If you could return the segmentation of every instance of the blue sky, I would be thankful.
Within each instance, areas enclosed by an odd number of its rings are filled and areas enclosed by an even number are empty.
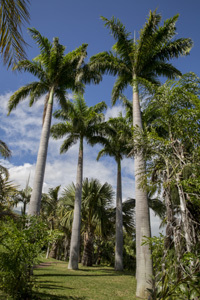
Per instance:
[[[199,13],[200,9],[200,2],[196,0],[187,1],[143,0],[138,1],[128,0],[119,1],[103,0],[99,1],[91,0],[47,0],[33,0],[30,6],[30,24],[26,27],[34,27],[51,41],[55,37],[59,37],[60,43],[66,46],[66,52],[71,51],[78,47],[83,43],[88,43],[88,57],[105,50],[110,50],[115,41],[100,18],[101,15],[109,19],[113,16],[118,17],[130,33],[136,31],[136,37],[146,21],[149,11],[157,8],[157,12],[161,13],[163,21],[179,13],[180,17],[177,23],[177,37],[190,37],[194,42],[194,46],[189,56],[174,61],[175,66],[185,73],[193,70],[200,77],[199,61],[200,45],[200,37],[199,33],[200,23]],[[30,173],[31,173],[30,183],[32,183],[41,129],[41,123],[43,99],[39,100],[33,107],[29,109],[27,100],[22,102],[7,118],[7,102],[12,93],[25,84],[33,80],[33,77],[28,74],[19,73],[15,74],[1,63],[0,70],[0,116],[1,120],[0,131],[0,139],[4,140],[12,150],[12,158],[5,164],[9,167],[11,180],[23,187]],[[44,191],[59,184],[63,187],[75,180],[78,149],[77,144],[67,154],[60,156],[59,151],[61,141],[54,141],[50,139],[49,150],[45,176]],[[97,164],[96,156],[100,147],[91,148],[85,144],[84,171],[84,176],[99,178],[103,182],[107,181],[116,187],[116,166],[112,158],[100,160]],[[97,86],[91,85],[86,87],[85,98],[89,107],[101,101],[105,101],[109,107],[105,117],[116,116],[121,109],[120,104],[112,108],[110,100],[114,79],[110,76],[105,76],[102,82]],[[134,184],[133,161],[123,160],[123,199],[134,196]],[[28,44],[27,54],[30,60],[40,53],[24,27],[24,37]],[[124,94],[131,100],[131,92],[129,88]]]

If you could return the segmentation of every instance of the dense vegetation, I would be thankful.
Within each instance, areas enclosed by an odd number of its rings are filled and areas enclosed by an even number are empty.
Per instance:
[[[200,176],[199,172],[200,148],[200,79],[193,73],[183,74],[169,63],[170,59],[189,54],[193,42],[186,38],[175,39],[177,15],[167,21],[160,27],[161,16],[155,12],[151,12],[138,40],[131,39],[123,24],[119,20],[102,18],[106,25],[111,31],[116,41],[112,51],[100,53],[92,57],[89,63],[85,63],[87,43],[67,54],[57,38],[52,43],[33,28],[28,30],[40,48],[40,54],[31,61],[24,59],[15,64],[15,70],[28,72],[36,76],[39,80],[22,87],[11,96],[8,105],[9,113],[16,108],[19,102],[29,96],[31,106],[42,94],[47,94],[44,109],[42,132],[33,189],[27,180],[25,189],[21,190],[9,181],[9,170],[0,164],[0,289],[14,299],[33,299],[41,296],[34,291],[39,270],[32,272],[40,253],[46,254],[46,258],[56,259],[68,263],[68,269],[78,270],[74,274],[80,276],[86,270],[93,273],[92,265],[104,265],[115,267],[115,271],[109,269],[97,270],[96,276],[100,272],[112,273],[114,278],[119,274],[113,272],[127,269],[136,272],[137,286],[136,295],[142,298],[174,300],[197,300],[200,296],[199,282],[200,274]],[[64,153],[78,141],[79,149],[76,181],[62,190],[60,186],[49,189],[48,193],[42,195],[42,191],[49,136],[56,139],[66,137],[59,152]],[[94,178],[83,178],[83,139],[92,146],[98,143],[103,146],[96,159],[106,154],[115,159],[117,166],[117,180],[116,205],[114,205],[114,191],[108,182],[102,183]],[[118,76],[112,93],[113,103],[122,98],[127,113],[105,121],[104,114],[106,107],[104,101],[88,108],[83,95],[85,84],[90,83],[98,84],[106,72]],[[122,202],[121,175],[121,160],[125,157],[135,157],[136,199],[131,198]],[[165,236],[150,238],[149,206],[159,215],[166,230]],[[11,64],[10,46],[4,35],[4,31],[0,31],[1,37],[4,41],[0,48],[7,43],[7,51],[2,49],[5,63]],[[11,153],[7,145],[0,139],[0,153],[3,159],[9,158]],[[129,84],[133,90],[133,103],[126,99],[121,93]],[[15,13],[27,21],[29,17],[24,0],[20,6],[23,11]],[[75,93],[73,101],[69,101],[66,97],[67,88]],[[53,114],[53,103],[55,97],[61,108]],[[14,213],[13,208],[20,203],[22,204],[21,215]],[[62,121],[51,127],[52,115]],[[162,74],[170,79],[161,85],[159,78]],[[23,47],[14,50],[24,58]],[[15,15],[11,16],[8,10],[8,18],[15,22]],[[148,92],[143,100],[141,94],[144,89]],[[63,268],[62,273],[73,274]],[[140,102],[145,100],[145,105],[141,108]],[[121,299],[129,299],[129,295],[124,295]],[[85,268],[78,272],[81,263]],[[1,10],[5,9],[1,0]],[[27,204],[29,209],[27,217]]]

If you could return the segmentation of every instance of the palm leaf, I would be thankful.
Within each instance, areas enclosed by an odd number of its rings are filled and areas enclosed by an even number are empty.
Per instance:
[[[1,0],[0,13],[0,20],[1,24],[0,29],[0,46],[1,52],[3,56],[4,64],[8,64],[8,67],[15,64],[18,60],[26,58],[25,48],[27,44],[24,40],[21,33],[23,23],[28,23],[30,18],[29,12],[28,10],[29,0],[16,0],[18,1]]]

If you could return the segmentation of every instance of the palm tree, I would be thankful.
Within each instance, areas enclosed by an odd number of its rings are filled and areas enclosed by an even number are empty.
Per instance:
[[[8,105],[8,109],[9,113],[17,106],[20,101],[25,99],[30,94],[30,106],[40,98],[43,94],[47,93],[46,99],[44,105],[43,124],[41,137],[36,166],[36,168],[32,194],[29,209],[29,214],[32,215],[39,214],[40,210],[41,196],[44,176],[51,121],[52,117],[53,101],[54,96],[61,106],[67,108],[66,93],[66,89],[70,89],[73,91],[83,90],[83,85],[80,81],[81,79],[83,83],[92,81],[96,82],[100,79],[99,75],[95,77],[95,72],[90,72],[88,67],[84,63],[84,59],[87,54],[86,52],[87,44],[84,44],[75,50],[65,55],[64,53],[65,47],[60,44],[58,38],[55,37],[52,45],[49,40],[41,35],[36,29],[33,28],[28,30],[31,33],[32,37],[38,44],[40,49],[40,53],[36,58],[31,61],[27,60],[23,60],[16,65],[15,69],[28,72],[36,76],[39,80],[28,84],[22,87],[13,94],[10,99]]]
[[[79,94],[74,96],[74,102],[69,111],[61,110],[55,113],[55,117],[65,120],[65,122],[53,125],[51,129],[51,133],[53,137],[57,139],[63,137],[64,135],[68,135],[67,139],[63,143],[60,150],[61,153],[65,153],[73,145],[79,140],[79,147],[78,162],[76,184],[76,191],[75,202],[74,215],[70,248],[70,259],[68,267],[70,269],[78,269],[79,248],[80,240],[81,212],[82,179],[83,169],[83,139],[85,138],[88,144],[93,145],[101,140],[101,137],[96,135],[98,129],[98,125],[102,122],[104,117],[102,111],[106,108],[106,104],[102,102],[92,107],[87,107],[83,95]]]
[[[110,211],[113,198],[114,194],[111,186],[107,183],[101,184],[98,179],[93,179],[84,178],[82,186],[82,198],[81,209],[82,215],[81,219],[82,223],[81,227],[81,231],[84,237],[84,247],[82,259],[82,264],[86,266],[92,266],[93,262],[94,238],[103,238],[107,237],[110,231],[113,227],[113,223],[110,217]],[[64,190],[62,195],[63,203],[68,203],[68,208],[67,215],[68,222],[71,218],[71,210],[70,208],[75,201],[76,186],[73,183]]]
[[[84,247],[82,259],[82,264],[86,266],[92,266],[93,262],[93,257],[94,247],[93,247],[95,236],[104,238],[108,236],[109,232],[112,227],[109,216],[109,209],[111,206],[114,194],[111,185],[106,182],[102,185],[97,179],[92,179],[88,180],[87,178],[83,181],[82,198],[82,208],[83,212],[82,214],[84,238]]]
[[[29,22],[30,17],[28,9],[29,4],[29,0],[19,0],[15,1],[7,0],[0,0],[0,18],[1,22],[0,33],[0,50],[3,57],[4,64],[7,64],[8,66],[12,65],[21,59],[24,59],[26,55],[24,48],[27,45],[23,38],[21,33],[22,29],[22,25]]]
[[[109,121],[105,123],[105,134],[103,143],[105,147],[98,153],[97,160],[104,155],[108,155],[114,158],[117,164],[117,181],[116,204],[116,233],[115,254],[115,270],[122,271],[123,269],[123,228],[122,205],[122,200],[121,165],[121,161],[123,158],[123,156],[128,154],[129,150],[127,146],[131,137],[131,129],[128,125],[125,119],[121,115],[121,117],[109,119]]]
[[[117,43],[113,47],[113,52],[105,52],[97,54],[91,58],[91,64],[95,70],[99,70],[103,73],[109,73],[118,76],[112,92],[112,100],[114,104],[124,89],[129,85],[133,88],[133,125],[139,127],[142,131],[142,124],[141,111],[139,97],[139,87],[145,87],[150,88],[152,84],[159,84],[158,76],[165,76],[169,78],[173,78],[181,75],[181,72],[168,62],[170,59],[177,58],[181,55],[188,55],[193,43],[191,39],[185,38],[175,39],[176,29],[175,25],[179,15],[177,15],[165,21],[163,26],[159,26],[161,19],[161,15],[150,11],[149,17],[141,32],[138,40],[130,38],[130,33],[126,31],[125,26],[117,19],[113,18],[109,20],[103,17],[102,18],[105,22],[105,26],[109,28]],[[136,238],[137,268],[136,274],[137,280],[137,286],[136,295],[144,299],[147,295],[146,287],[149,287],[148,282],[152,274],[152,270],[151,253],[148,245],[141,245],[143,236],[151,237],[150,231],[149,212],[146,189],[141,187],[140,182],[140,178],[145,172],[145,162],[141,154],[137,154],[134,161],[135,167],[135,180],[136,210]]]
[[[58,215],[59,195],[60,187],[62,186],[58,186],[54,188],[49,188],[48,193],[49,194],[42,194],[41,209],[41,214],[42,218],[46,221],[51,234],[54,230],[59,228],[59,224],[60,224],[59,220]],[[50,255],[51,258],[56,258],[58,242],[58,239],[55,239],[52,244],[51,247],[51,252],[50,249],[50,245],[48,245],[47,254],[47,259]]]
[[[16,206],[20,203],[24,204],[23,205],[21,209],[21,213],[24,217],[26,215],[26,211],[27,205],[30,201],[32,190],[32,189],[29,185],[30,176],[29,175],[25,188],[19,191],[15,194],[13,199]]]

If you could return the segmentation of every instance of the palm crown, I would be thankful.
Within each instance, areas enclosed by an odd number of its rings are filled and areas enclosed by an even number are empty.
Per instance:
[[[61,106],[66,106],[66,89],[70,89],[75,92],[79,91],[83,91],[83,83],[81,83],[80,78],[84,83],[92,81],[97,82],[102,78],[98,74],[92,71],[90,72],[88,67],[84,63],[84,59],[87,54],[86,50],[88,44],[84,44],[68,54],[64,54],[65,50],[64,46],[60,44],[58,38],[54,38],[53,44],[46,38],[41,35],[36,29],[33,28],[28,30],[32,37],[36,42],[40,49],[40,54],[31,61],[27,60],[20,61],[15,67],[16,70],[21,71],[29,72],[39,79],[39,80],[28,84],[21,88],[13,94],[9,101],[8,108],[9,113],[16,107],[18,103],[29,95],[30,95],[30,100],[29,105],[32,106],[34,102],[44,94],[49,93],[51,89],[54,89],[54,94]]]
[[[113,36],[117,41],[113,47],[113,51],[99,53],[91,58],[91,64],[94,68],[99,70],[103,73],[109,73],[118,76],[113,89],[112,95],[112,99],[114,103],[118,98],[123,89],[129,85],[134,86],[135,81],[149,88],[149,83],[159,84],[158,76],[164,76],[171,78],[181,75],[181,72],[175,68],[172,64],[168,63],[169,59],[177,58],[181,55],[188,55],[193,44],[191,39],[187,38],[173,39],[176,33],[176,29],[175,25],[179,15],[177,15],[165,21],[163,26],[158,26],[161,20],[161,16],[155,12],[150,12],[149,18],[140,33],[139,39],[137,40],[130,38],[131,34],[127,31],[124,25],[117,19],[113,17],[110,21],[102,16],[102,20],[105,22],[105,26],[109,28]]]
[[[64,120],[64,122],[53,125],[51,129],[51,134],[55,139],[61,138],[65,135],[69,134],[63,143],[60,150],[61,154],[65,152],[80,139],[81,141],[84,137],[87,142],[93,145],[97,142],[101,140],[101,137],[96,135],[98,131],[98,124],[103,120],[104,116],[102,112],[106,108],[106,104],[103,102],[99,103],[92,107],[88,107],[82,95],[80,94],[74,96],[74,101],[71,105],[68,111],[60,110],[54,113],[54,116],[59,119]]]

